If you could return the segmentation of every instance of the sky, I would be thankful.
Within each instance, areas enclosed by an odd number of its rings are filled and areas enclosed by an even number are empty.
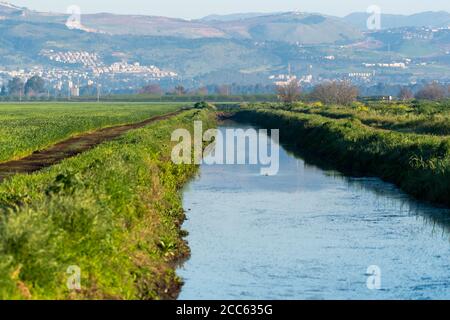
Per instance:
[[[249,12],[276,12],[291,11],[314,12],[332,15],[341,16],[357,11],[365,11],[370,5],[378,5],[384,13],[391,13],[410,14],[425,11],[438,11],[442,10],[450,12],[450,0],[444,0],[157,0],[42,0],[10,0],[9,2],[19,6],[23,6],[40,11],[61,12],[66,12],[69,6],[76,5],[81,8],[82,13],[109,12],[113,13],[154,15],[192,19],[199,18],[211,14],[223,14]]]

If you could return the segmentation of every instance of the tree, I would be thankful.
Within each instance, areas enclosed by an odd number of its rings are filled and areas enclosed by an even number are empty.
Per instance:
[[[162,90],[160,85],[158,84],[151,84],[142,88],[142,89],[138,92],[142,94],[146,94],[161,95],[162,94]]]
[[[410,89],[406,87],[402,87],[399,92],[398,97],[399,99],[405,101],[410,100],[414,98],[414,94],[413,93]]]
[[[277,92],[279,100],[286,104],[291,104],[296,101],[297,101],[300,96],[301,92],[301,88],[299,83],[297,80],[293,79],[284,84],[280,85],[277,86]]]
[[[25,94],[29,96],[37,95],[45,91],[45,81],[39,76],[36,75],[27,80],[27,81],[25,85]]]
[[[2,85],[1,89],[0,90],[0,96],[6,96],[7,94],[6,88],[5,85]]]
[[[174,90],[176,95],[182,95],[186,94],[186,90],[185,89],[182,85],[179,85],[175,87]]]
[[[7,87],[8,87],[8,91],[9,95],[14,96],[18,96],[22,94],[23,94],[24,84],[22,80],[20,78],[16,77],[10,80],[9,81]]]
[[[416,94],[416,98],[422,100],[439,100],[443,99],[446,95],[446,89],[442,86],[435,82],[427,85],[423,88]]]
[[[357,99],[359,92],[357,88],[347,81],[333,81],[326,83],[320,84],[315,87],[311,95],[312,98],[327,104],[349,105]]]
[[[231,89],[230,86],[226,85],[222,85],[220,86],[219,86],[217,90],[219,95],[229,96],[230,94]]]
[[[208,88],[206,87],[201,87],[197,89],[197,94],[203,96],[208,95],[209,91],[208,93]]]

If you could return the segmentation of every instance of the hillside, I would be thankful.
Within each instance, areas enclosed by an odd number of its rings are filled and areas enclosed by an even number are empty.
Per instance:
[[[344,77],[351,72],[363,74],[373,73],[373,69],[366,66],[406,61],[412,65],[407,68],[378,68],[377,75],[372,81],[386,81],[394,76],[398,79],[421,77],[437,78],[447,68],[450,57],[450,30],[425,30],[415,27],[387,29],[367,34],[345,21],[350,19],[355,23],[358,14],[343,19],[317,14],[291,12],[269,14],[249,13],[207,17],[197,20],[187,20],[153,16],[108,14],[108,13],[82,15],[81,30],[67,28],[65,24],[68,16],[64,14],[38,12],[0,3],[0,72],[22,69],[40,68],[47,69],[78,69],[83,65],[66,64],[49,59],[41,53],[50,50],[60,53],[76,53],[85,52],[98,55],[102,65],[110,66],[115,63],[139,63],[146,66],[154,66],[176,72],[188,86],[192,80],[202,83],[268,83],[270,77],[285,74],[290,66],[292,72],[304,76],[310,75],[316,79]],[[424,13],[408,18],[406,23],[424,24],[432,13]],[[437,13],[441,18],[432,19],[437,24],[442,24],[447,13]]]
[[[361,33],[352,26],[347,25],[339,19],[320,15],[289,13],[263,15],[255,14],[234,15],[222,17],[216,16],[194,21],[161,17],[139,16],[104,14],[84,15],[82,23],[87,27],[112,34],[126,34],[156,36],[166,36],[188,38],[211,38],[250,39],[256,41],[281,41],[285,42],[311,44],[355,40],[361,38]]]
[[[355,28],[344,23],[338,18],[315,14],[289,12],[279,14],[265,15],[244,19],[228,21],[220,21],[214,20],[206,22],[210,25],[226,31],[229,36],[242,39],[251,39],[257,41],[278,41],[292,43],[310,44],[329,43],[352,41],[362,38],[362,34]]]
[[[146,65],[156,65],[173,70],[186,77],[191,77],[212,72],[230,70],[236,71],[241,69],[258,67],[269,61],[273,64],[281,63],[280,59],[275,55],[260,49],[245,41],[221,38],[212,38],[190,39],[167,37],[155,37],[136,35],[114,35],[71,30],[58,23],[43,23],[9,20],[0,22],[0,54],[2,58],[0,66],[19,67],[36,64],[45,65],[56,65],[40,55],[41,50],[72,51],[85,51],[98,53],[106,63],[110,63],[121,60],[116,57],[118,52],[130,62],[138,61]]]
[[[278,13],[238,13],[234,14],[223,14],[225,15],[214,14],[206,16],[198,20],[201,21],[205,22],[212,21],[219,21],[224,22],[231,21],[242,20],[264,16],[276,14],[280,14]]]
[[[443,11],[437,12],[433,12],[425,12],[412,15],[404,15],[382,14],[381,19],[381,27],[384,29],[404,27],[445,27],[450,26],[450,13]],[[367,30],[367,19],[369,18],[369,14],[361,12],[353,13],[347,16],[342,20],[362,30]]]
[[[131,15],[122,15],[106,13],[92,14],[86,14],[82,15],[81,23],[84,30],[113,35],[129,35],[175,37],[188,39],[211,38],[246,39],[257,41],[279,41],[291,43],[313,44],[352,41],[362,37],[360,31],[337,18],[317,14],[295,13],[256,14],[240,14],[220,16],[211,16],[198,20],[188,20],[153,16]],[[33,22],[65,24],[68,18],[67,14],[54,14],[38,12],[0,2],[0,14],[4,20],[16,20],[28,22]]]
[[[187,38],[214,38],[212,37],[226,38],[227,36],[225,32],[221,30],[200,22],[196,22],[180,19],[153,16],[121,15],[103,13],[101,14],[83,15],[82,22],[84,26],[115,35],[122,35],[126,34],[152,36],[165,36]]]

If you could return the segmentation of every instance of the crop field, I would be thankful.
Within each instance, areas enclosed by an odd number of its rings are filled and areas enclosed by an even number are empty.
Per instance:
[[[352,106],[324,106],[319,103],[299,103],[289,107],[271,104],[257,104],[248,106],[236,114],[236,118],[269,128],[279,128],[282,140],[314,155],[350,173],[377,176],[397,184],[404,190],[422,199],[449,205],[450,183],[450,104],[446,102],[414,102],[407,103],[389,103],[377,102],[365,104],[356,103]]]
[[[78,134],[106,127],[142,121],[154,116],[172,112],[182,107],[183,103],[161,104],[137,103],[75,103],[71,104],[63,103],[55,104],[39,103],[31,104],[0,104],[0,162],[16,159]]]

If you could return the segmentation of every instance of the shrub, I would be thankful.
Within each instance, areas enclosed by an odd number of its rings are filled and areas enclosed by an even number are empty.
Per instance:
[[[350,104],[357,100],[358,93],[358,89],[349,82],[345,81],[335,81],[331,82],[320,84],[316,86],[311,94],[312,98],[320,101],[326,104],[351,105]]]
[[[416,96],[417,99],[426,100],[443,100],[446,95],[446,89],[442,86],[437,83],[433,83],[426,86],[417,93]]]

